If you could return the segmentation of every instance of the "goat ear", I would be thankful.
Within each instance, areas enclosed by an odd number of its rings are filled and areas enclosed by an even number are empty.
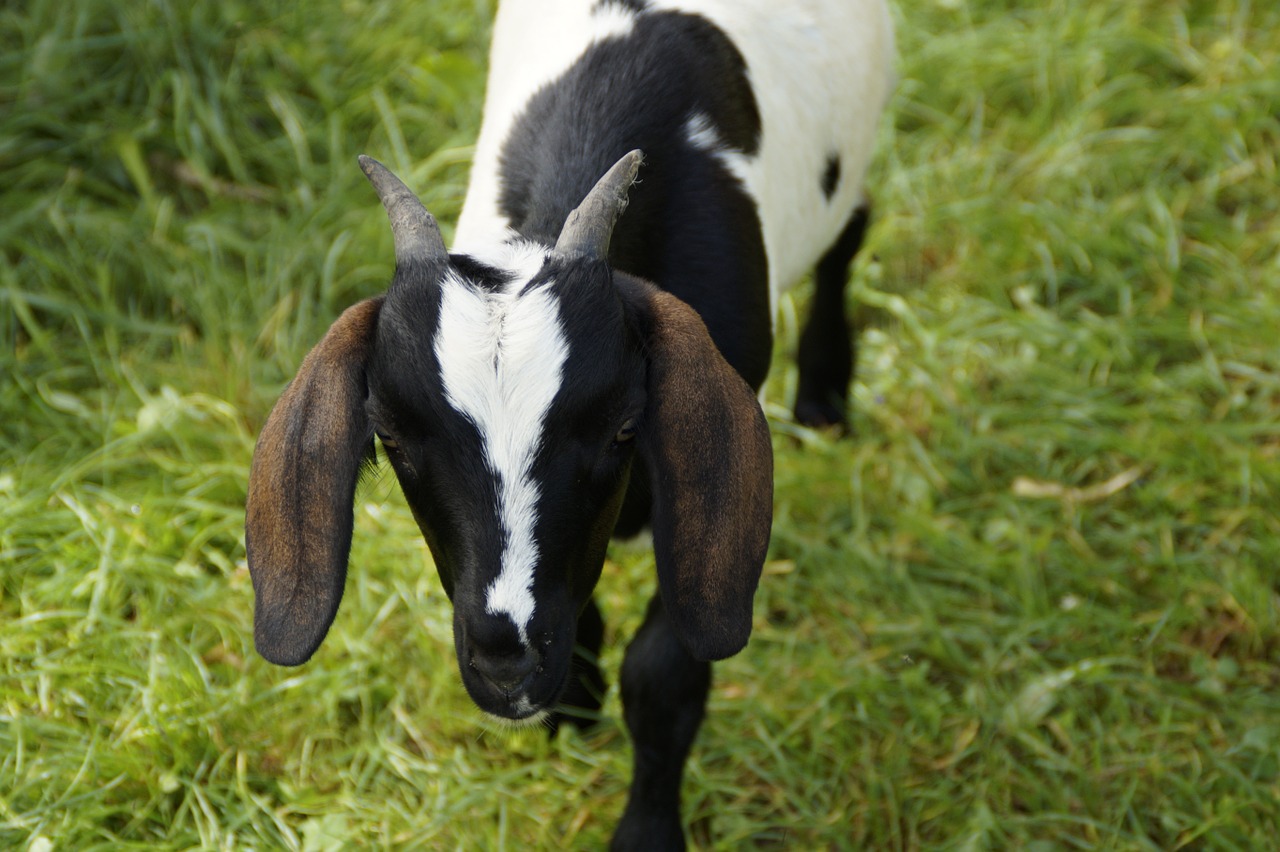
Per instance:
[[[722,357],[699,316],[682,301],[656,288],[648,288],[650,322],[647,403],[638,448],[651,476],[653,539],[661,597],[681,640],[693,656],[705,661],[732,656],[746,645],[752,626],[752,602],[765,559],[772,519],[772,451],[767,423],[753,390]]]
[[[251,467],[246,513],[246,544],[248,564],[255,592],[255,647],[264,658],[280,665],[297,665],[306,661],[320,645],[335,615],[342,596],[353,529],[353,502],[360,464],[368,452],[371,436],[365,405],[367,390],[365,367],[370,354],[382,297],[362,301],[344,312],[308,356],[270,414],[257,443]]]

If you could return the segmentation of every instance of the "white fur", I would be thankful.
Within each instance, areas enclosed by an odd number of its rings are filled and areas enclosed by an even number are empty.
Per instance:
[[[524,287],[542,266],[546,250],[519,240],[492,248],[481,260],[513,273],[513,280],[496,293],[477,289],[453,273],[446,274],[435,346],[448,402],[475,424],[482,440],[487,463],[498,479],[498,513],[505,536],[499,575],[486,591],[486,610],[491,614],[507,614],[513,621],[526,648],[535,605],[532,586],[539,553],[534,536],[539,490],[530,470],[541,441],[545,416],[561,384],[561,369],[569,351],[559,314],[559,304],[549,283],[522,294]]]
[[[686,136],[690,144],[713,155],[733,174],[745,185],[749,176],[748,159],[740,150],[730,147],[723,139],[709,116],[702,112],[695,112],[686,120],[685,130]]]
[[[677,0],[650,0],[648,8],[702,14],[727,34],[744,57],[762,120],[761,150],[750,158],[725,149],[720,155],[757,203],[768,259],[771,301],[776,312],[778,292],[802,277],[834,241],[861,200],[862,181],[872,153],[879,117],[895,80],[893,25],[885,0]],[[498,210],[499,153],[517,116],[537,89],[561,75],[597,39],[626,34],[634,24],[636,14],[611,3],[592,13],[597,0],[503,0],[495,22],[483,123],[475,154],[471,182],[456,234],[466,247],[507,232],[509,225]],[[685,127],[694,143],[704,148],[722,137],[704,116],[692,115]],[[822,195],[820,179],[832,154],[840,158],[841,177],[831,200]]]
[[[491,730],[507,732],[512,732],[524,729],[544,726],[551,715],[550,711],[544,710],[534,710],[527,697],[523,695],[515,699],[513,706],[516,712],[521,715],[516,718],[511,718],[487,713],[483,714],[483,719],[491,725]]]

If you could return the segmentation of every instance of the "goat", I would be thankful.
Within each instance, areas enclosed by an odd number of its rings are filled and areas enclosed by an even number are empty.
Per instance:
[[[450,254],[434,219],[402,181],[370,157],[359,160],[389,214],[397,262],[389,290],[346,309],[308,356],[266,420],[253,457],[246,512],[246,546],[255,595],[255,644],[265,659],[298,666],[316,652],[336,614],[345,582],[358,474],[380,439],[453,603],[455,648],[463,685],[479,709],[502,719],[555,725],[599,710],[605,683],[595,660],[604,633],[593,596],[610,538],[652,529],[658,588],[624,657],[619,686],[636,760],[628,802],[612,842],[615,849],[684,848],[678,793],[686,757],[704,715],[712,662],[745,647],[772,521],[772,456],[769,430],[756,395],[769,367],[777,292],[816,264],[815,301],[800,342],[796,419],[815,425],[843,424],[854,360],[843,287],[869,218],[862,182],[892,82],[893,31],[884,0],[802,0],[781,6],[762,0],[534,0],[502,3],[495,22],[485,107],[467,194]]]

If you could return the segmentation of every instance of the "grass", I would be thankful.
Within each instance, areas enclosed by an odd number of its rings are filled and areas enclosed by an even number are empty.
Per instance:
[[[1280,831],[1280,81],[1280,12],[1261,2],[917,2],[898,8],[901,81],[871,180],[878,218],[853,280],[864,330],[852,440],[832,441],[788,421],[797,302],[785,304],[770,401],[778,469],[775,532],[751,646],[722,666],[683,794],[691,838],[699,848],[1267,849]],[[448,607],[412,521],[388,475],[362,489],[347,597],[324,649],[302,669],[276,669],[254,655],[242,509],[253,439],[283,383],[342,307],[385,286],[391,253],[384,219],[353,158],[374,153],[403,174],[447,226],[457,217],[482,98],[487,2],[195,3],[31,0],[0,12],[0,361],[0,847],[34,849],[600,848],[621,811],[630,758],[615,693],[598,730],[556,738],[487,731],[458,683]],[[618,547],[601,588],[611,677],[653,582],[650,555]]]

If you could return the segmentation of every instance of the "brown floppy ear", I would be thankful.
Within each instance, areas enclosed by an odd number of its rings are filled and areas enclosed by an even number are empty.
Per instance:
[[[652,495],[652,527],[661,598],[682,642],[696,659],[711,660],[729,657],[745,647],[752,628],[752,602],[766,555],[772,519],[773,465],[768,425],[753,390],[722,357],[697,313],[677,298],[650,286],[646,288],[649,312],[647,402],[638,448],[650,472]]]
[[[353,528],[353,501],[360,465],[370,447],[371,435],[365,405],[367,390],[365,367],[370,354],[382,297],[362,301],[346,310],[307,357],[271,412],[256,445],[251,468],[246,511],[246,544],[248,564],[255,592],[255,645],[261,656],[274,663],[294,666],[305,662],[320,645],[336,613],[342,595]]]

